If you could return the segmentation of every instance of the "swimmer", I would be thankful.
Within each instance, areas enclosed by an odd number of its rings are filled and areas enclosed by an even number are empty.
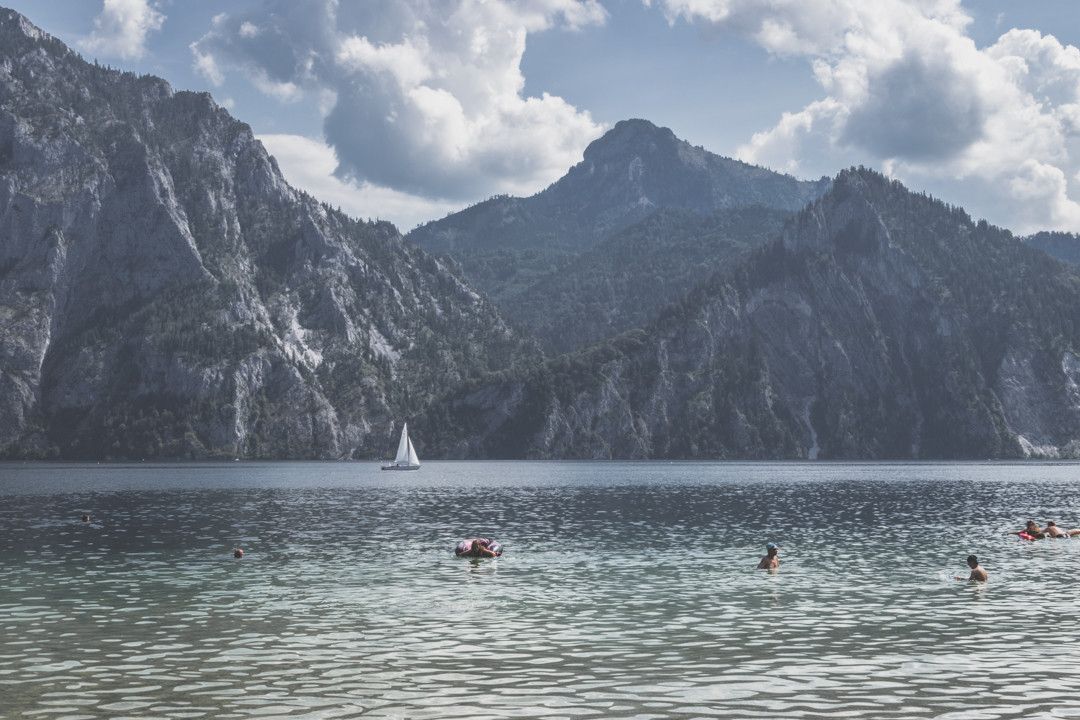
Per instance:
[[[241,548],[235,548],[233,552],[233,557],[239,559],[244,557],[244,550]]]
[[[1007,533],[1013,535],[1020,535],[1023,533],[1030,535],[1034,539],[1043,539],[1046,537],[1046,533],[1032,520],[1027,520],[1024,530]]]
[[[762,557],[756,569],[774,570],[779,568],[780,561],[778,555],[779,547],[770,541],[766,546],[767,555]]]
[[[84,523],[89,523],[90,521],[90,515],[84,513],[81,517],[81,521]]]
[[[1052,538],[1068,538],[1080,535],[1080,529],[1063,530],[1056,525],[1055,521],[1050,520],[1046,522],[1045,534]]]
[[[966,560],[967,564],[971,571],[969,577],[956,576],[955,580],[962,581],[987,582],[988,578],[988,574],[979,564],[977,557],[974,555],[969,555]]]
[[[472,544],[470,555],[477,557],[497,557],[496,553],[490,549],[491,540],[487,539],[475,539]]]

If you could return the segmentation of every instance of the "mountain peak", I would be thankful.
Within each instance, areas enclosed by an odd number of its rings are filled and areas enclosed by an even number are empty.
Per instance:
[[[520,250],[533,254],[540,266],[551,269],[551,254],[578,253],[661,208],[683,209],[704,216],[720,210],[753,207],[795,212],[822,195],[831,182],[826,177],[811,183],[715,154],[678,138],[672,130],[640,118],[620,121],[586,148],[582,161],[570,168],[567,174],[536,195],[526,198],[501,197],[415,229],[408,237],[430,251],[478,258],[488,252],[501,253]],[[511,274],[522,272],[524,259],[519,257]],[[495,292],[494,286],[477,280],[486,292]]]
[[[670,128],[660,127],[645,119],[628,119],[617,122],[615,126],[599,138],[590,143],[583,154],[586,161],[624,155],[665,146],[673,150],[680,141]]]
[[[7,34],[15,32],[34,40],[39,40],[45,37],[49,37],[46,33],[35,25],[23,15],[13,10],[5,8],[0,8],[0,34]]]

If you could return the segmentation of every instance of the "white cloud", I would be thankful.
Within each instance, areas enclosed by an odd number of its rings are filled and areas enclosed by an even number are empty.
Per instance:
[[[87,52],[127,59],[136,59],[142,57],[146,51],[145,43],[148,34],[161,28],[166,18],[149,0],[104,0],[103,8],[93,21],[93,31],[80,45]]]
[[[876,166],[913,185],[926,188],[996,222],[1023,232],[1043,228],[1080,229],[1080,50],[1033,30],[1009,29],[990,47],[978,48],[966,32],[971,21],[958,0],[741,0],[658,0],[670,20],[723,24],[747,35],[773,54],[807,58],[824,93],[822,98],[784,114],[775,126],[754,135],[737,153],[744,159],[808,175],[834,172],[841,167],[858,163]]]
[[[336,177],[334,172],[338,163],[334,150],[322,141],[298,135],[282,134],[265,134],[257,137],[278,161],[279,167],[289,183],[332,206],[339,207],[349,215],[362,218],[378,218],[392,221],[403,233],[422,223],[460,209],[462,203],[445,200],[433,200],[374,185],[368,182],[356,183]]]
[[[262,93],[287,103],[295,102],[301,99],[303,92],[296,83],[289,81],[277,81],[272,79],[265,73],[255,69],[249,78],[253,85]]]
[[[197,50],[194,44],[190,45],[193,55],[193,68],[201,75],[207,79],[210,83],[216,87],[222,85],[224,81],[224,75],[218,67],[214,57],[208,53],[202,53]]]
[[[607,14],[597,0],[448,0],[434,4],[423,0],[390,0],[345,4],[330,0],[302,4],[278,0],[249,15],[221,18],[192,48],[198,66],[200,55],[214,58],[217,67],[237,67],[258,89],[287,101],[313,97],[325,108],[324,135],[338,155],[337,176],[427,197],[469,200],[496,192],[531,193],[550,183],[578,161],[585,146],[605,129],[587,114],[556,96],[525,97],[521,66],[527,35],[558,27],[572,31],[604,22]]]

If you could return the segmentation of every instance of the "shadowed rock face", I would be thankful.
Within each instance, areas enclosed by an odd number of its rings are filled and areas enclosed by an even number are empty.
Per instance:
[[[491,297],[510,323],[533,335],[552,353],[570,350],[650,318],[662,305],[689,291],[700,278],[697,268],[713,268],[733,253],[778,231],[777,216],[801,209],[828,189],[829,179],[807,182],[707,152],[677,138],[671,131],[644,120],[625,120],[587,147],[582,161],[549,188],[529,198],[497,197],[411,231],[407,238],[431,252],[455,259],[470,282]],[[652,283],[657,275],[649,258],[662,259],[666,291],[628,302],[620,288]],[[579,316],[586,307],[611,318],[571,338],[552,330]],[[537,297],[544,297],[549,310],[539,315],[535,311]],[[631,262],[619,263],[629,253]]]
[[[1073,270],[986,223],[974,224],[963,211],[911,192],[873,172],[854,170],[841,173],[828,193],[789,223],[782,236],[714,277],[648,327],[522,373],[506,373],[453,393],[417,430],[448,453],[464,456],[546,457],[893,458],[1077,457],[1080,449],[1080,281]]]
[[[392,440],[392,422],[419,407],[435,392],[480,370],[501,368],[521,347],[488,304],[438,261],[404,242],[392,224],[354,221],[290,187],[247,125],[233,119],[206,94],[175,92],[161,79],[92,66],[12,11],[0,10],[0,378],[0,454],[9,456],[118,457],[189,456],[336,457],[385,453]]]

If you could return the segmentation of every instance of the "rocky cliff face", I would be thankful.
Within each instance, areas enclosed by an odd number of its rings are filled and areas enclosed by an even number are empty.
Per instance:
[[[207,95],[175,91],[162,80],[92,66],[12,11],[0,11],[0,371],[0,456],[143,457],[164,456],[331,457],[384,454],[392,441],[392,423],[422,405],[435,391],[483,369],[497,369],[518,353],[521,346],[487,303],[437,260],[407,244],[390,224],[354,221],[290,187],[247,125],[233,119]]]
[[[643,285],[657,276],[653,268],[633,262],[646,254],[664,258],[667,289],[679,296],[692,289],[696,266],[712,267],[727,255],[729,246],[742,246],[776,229],[776,213],[797,211],[826,191],[829,179],[807,182],[710,153],[677,138],[671,131],[644,120],[625,120],[587,147],[582,161],[552,186],[529,198],[497,197],[412,231],[407,239],[436,254],[454,259],[471,282],[494,300],[508,321],[536,337],[551,354],[579,347],[548,328],[563,321],[563,313],[545,314],[536,323],[535,298],[555,292],[554,300],[567,309],[594,306],[605,316],[637,315],[637,307],[623,305],[618,292],[604,296],[604,286]],[[622,267],[605,272],[607,266],[622,263],[624,252],[635,253]],[[619,330],[630,326],[614,321],[609,328]],[[700,242],[710,233],[721,242]],[[678,254],[691,246],[701,254]],[[660,306],[648,303],[648,316]],[[729,220],[706,220],[724,214]],[[693,218],[705,220],[695,228]],[[726,225],[726,234],[716,230]]]
[[[526,372],[504,373],[451,394],[417,429],[446,452],[462,456],[538,457],[869,458],[1076,457],[1080,452],[1080,278],[1070,269],[999,229],[972,221],[966,214],[865,170],[852,170],[839,175],[830,191],[789,224],[780,238],[708,281],[644,331],[632,332],[578,354],[549,361]]]

